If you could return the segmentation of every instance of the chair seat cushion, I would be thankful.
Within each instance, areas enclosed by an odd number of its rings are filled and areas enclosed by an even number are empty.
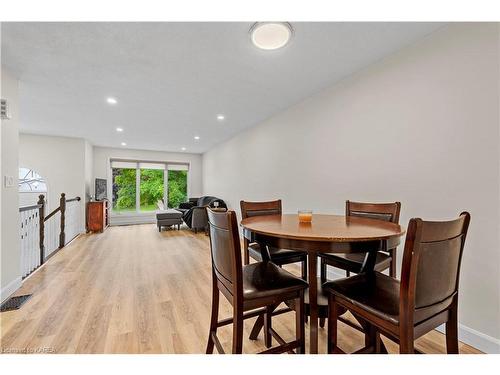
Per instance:
[[[307,253],[303,251],[287,249],[281,249],[273,247],[269,247],[270,255],[272,261],[278,264],[287,264],[287,261],[293,262],[297,262],[307,258]],[[262,261],[262,257],[259,243],[251,243],[248,247],[250,257],[255,260]]]
[[[397,325],[399,324],[399,302],[400,284],[398,280],[378,272],[371,272],[373,273],[360,274],[350,277],[325,283],[323,289],[332,293],[336,296],[360,307],[378,317]]]
[[[349,253],[345,254],[320,254],[320,257],[325,259],[327,263],[333,266],[338,268],[350,270],[354,272],[360,270],[365,258],[365,253]],[[378,271],[382,271],[390,267],[391,262],[392,258],[389,254],[382,252],[378,252],[376,257],[375,270]]]
[[[384,274],[377,272],[372,273],[365,273],[342,279],[328,282],[323,285],[323,289],[369,312],[378,317],[399,326],[399,306],[400,284],[398,280]],[[441,312],[453,302],[454,293],[438,303],[431,305],[415,309],[414,314],[414,323],[417,324],[424,321]]]
[[[284,270],[271,262],[257,262],[243,267],[243,296],[245,300],[255,299],[269,297],[298,291],[306,289],[308,285],[305,281]]]

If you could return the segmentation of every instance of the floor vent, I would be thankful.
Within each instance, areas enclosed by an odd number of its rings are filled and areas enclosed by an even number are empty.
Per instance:
[[[24,295],[12,297],[5,301],[0,307],[0,312],[4,312],[19,309],[32,295],[30,294],[28,295]]]

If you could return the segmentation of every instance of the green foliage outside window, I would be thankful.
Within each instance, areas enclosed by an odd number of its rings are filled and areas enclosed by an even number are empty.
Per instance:
[[[157,201],[163,199],[164,193],[164,171],[155,169],[140,169],[140,211],[153,211],[157,209]]]
[[[187,201],[187,171],[176,171],[170,170],[168,173],[168,207],[174,208],[179,206],[180,203]]]
[[[123,169],[113,168],[113,209],[116,211],[134,211],[136,204],[136,169]],[[164,171],[155,169],[140,169],[140,211],[152,211],[156,209],[157,201],[163,199],[164,195]],[[187,171],[168,171],[168,207],[174,208],[179,206],[180,203],[187,201]]]
[[[135,210],[136,202],[136,169],[121,169],[113,168],[113,210],[126,211]]]

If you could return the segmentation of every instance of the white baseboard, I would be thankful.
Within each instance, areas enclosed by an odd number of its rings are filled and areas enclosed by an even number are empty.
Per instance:
[[[462,324],[459,324],[459,341],[469,345],[485,353],[492,354],[500,354],[500,340],[473,329]],[[343,271],[328,267],[327,273],[327,277],[329,280],[333,280],[346,277]],[[445,331],[445,326],[441,325],[435,329],[443,334]]]
[[[156,217],[155,213],[150,214],[132,215],[110,215],[110,225],[113,226],[128,225],[141,224],[145,224],[156,223]]]
[[[1,289],[0,294],[0,303],[2,303],[18,289],[22,284],[22,279],[23,278],[19,277],[10,282],[3,288]]]
[[[469,345],[485,353],[492,354],[500,354],[500,340],[473,329],[462,324],[459,324],[458,331],[459,341]],[[435,329],[443,334],[445,331],[445,326],[444,324]]]

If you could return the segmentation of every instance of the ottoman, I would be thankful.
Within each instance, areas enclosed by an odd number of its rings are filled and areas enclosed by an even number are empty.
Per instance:
[[[177,229],[179,230],[182,223],[182,213],[174,209],[167,209],[161,210],[156,211],[157,224],[159,232],[161,232],[162,226],[173,226],[177,225]]]

